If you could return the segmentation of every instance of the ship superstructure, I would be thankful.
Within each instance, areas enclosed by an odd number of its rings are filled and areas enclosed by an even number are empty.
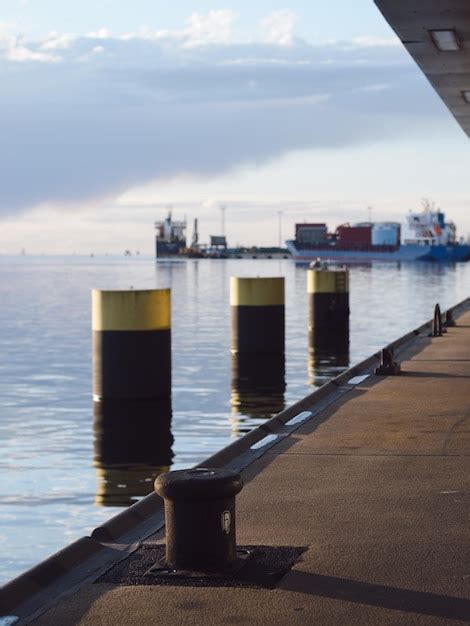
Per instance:
[[[156,254],[157,258],[162,258],[180,255],[180,251],[186,248],[186,237],[185,233],[187,224],[185,219],[182,221],[173,221],[171,209],[167,217],[162,221],[155,222],[156,234]]]
[[[444,212],[437,210],[426,210],[420,213],[410,213],[407,217],[407,221],[403,226],[401,236],[401,243],[404,245],[416,244],[416,243],[430,246],[437,245],[442,245],[447,246],[456,244],[456,225],[452,222],[446,222]]]

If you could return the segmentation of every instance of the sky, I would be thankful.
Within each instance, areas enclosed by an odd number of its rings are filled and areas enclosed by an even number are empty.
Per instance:
[[[470,204],[466,184],[470,155],[468,139],[395,36],[371,0],[315,2],[241,1],[227,3],[180,0],[172,6],[160,0],[112,1],[2,0],[0,15],[0,173],[0,253],[121,254],[126,249],[152,255],[154,248],[154,221],[164,218],[171,207],[175,219],[187,218],[189,239],[194,217],[199,219],[200,241],[221,232],[221,206],[225,206],[225,230],[230,245],[271,245],[293,236],[295,221],[325,221],[333,228],[340,223],[366,220],[371,206],[373,220],[402,221],[409,210],[419,210],[423,196],[435,201],[457,224],[460,236],[470,232]]]

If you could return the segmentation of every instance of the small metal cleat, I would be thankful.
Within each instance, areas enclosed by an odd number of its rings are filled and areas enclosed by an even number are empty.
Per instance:
[[[456,323],[453,317],[453,315],[452,310],[447,310],[446,312],[446,316],[444,324],[447,327],[455,327],[456,325]]]
[[[387,375],[396,375],[400,374],[401,369],[399,364],[393,360],[393,349],[389,347],[382,350],[382,360],[380,365],[375,370],[375,374],[384,376]]]

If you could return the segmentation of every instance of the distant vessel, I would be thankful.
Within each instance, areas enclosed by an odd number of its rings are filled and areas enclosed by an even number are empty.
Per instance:
[[[470,254],[470,246],[462,241],[457,242],[455,223],[445,221],[445,214],[426,202],[422,212],[408,214],[405,224],[391,222],[344,224],[338,227],[334,233],[328,233],[326,223],[296,223],[296,239],[285,242],[295,261],[310,261],[317,258],[338,261],[344,263],[378,260],[383,261],[428,261],[447,262],[468,261]]]
[[[186,249],[186,237],[185,233],[187,224],[186,219],[183,221],[173,221],[171,210],[170,210],[166,219],[162,221],[155,222],[156,234],[156,254],[157,258],[164,258],[178,256],[182,250]]]
[[[225,235],[210,235],[210,244],[199,243],[198,222],[197,217],[194,221],[193,235],[190,247],[187,247],[186,235],[187,221],[173,221],[171,210],[163,221],[155,221],[156,235],[156,255],[158,259],[172,258],[176,257],[182,259],[186,258],[209,259],[246,258],[257,259],[288,258],[288,251],[282,248],[250,247],[244,247],[228,248]]]

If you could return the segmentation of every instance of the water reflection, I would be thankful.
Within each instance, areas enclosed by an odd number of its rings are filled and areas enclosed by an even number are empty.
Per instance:
[[[172,414],[171,399],[156,401],[116,401],[106,400],[93,403],[94,423],[94,464],[97,476],[96,504],[103,506],[127,506],[153,491],[153,482],[160,473],[169,470],[173,456],[172,451],[173,437],[171,431],[171,420]]]
[[[285,354],[232,354],[231,380],[232,432],[241,433],[249,431],[260,419],[265,420],[282,411],[285,406],[284,394],[286,389],[285,374]]]
[[[330,379],[338,375],[349,367],[350,358],[349,355],[349,328],[343,331],[327,332],[321,333],[309,332],[308,361],[308,372],[309,384],[318,387],[324,384]]]

